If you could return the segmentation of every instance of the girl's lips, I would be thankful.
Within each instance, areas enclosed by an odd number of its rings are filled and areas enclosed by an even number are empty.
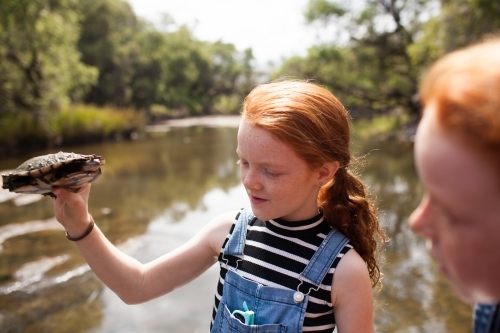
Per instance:
[[[437,259],[438,266],[442,274],[448,278],[450,278],[450,273],[449,275],[448,267],[442,262],[438,260]]]
[[[267,200],[260,198],[249,195],[250,200],[252,204],[259,204],[267,201]]]
[[[437,263],[440,270],[444,275],[448,277],[449,275],[447,266],[445,264],[436,253],[435,246],[429,241],[428,240],[426,245],[428,253],[433,257],[433,258]]]
[[[439,263],[439,266],[440,270],[444,275],[448,277],[449,275],[447,269],[445,265],[441,263]]]

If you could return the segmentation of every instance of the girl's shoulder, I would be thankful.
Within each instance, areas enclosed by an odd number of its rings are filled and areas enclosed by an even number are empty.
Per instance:
[[[203,237],[208,239],[212,247],[216,253],[220,253],[219,252],[222,246],[232,227],[236,220],[236,216],[238,215],[239,211],[229,211],[219,215],[214,218],[201,230],[200,235]]]
[[[373,294],[372,287],[367,265],[358,253],[353,248],[347,252],[339,263],[335,272],[332,284],[331,297],[338,329],[339,331],[352,332],[374,332],[373,321]],[[353,320],[356,316],[357,320]]]
[[[361,286],[371,290],[371,282],[369,272],[365,262],[355,249],[351,248],[343,256],[336,268],[332,284],[332,295],[337,299],[341,293],[349,294],[349,290],[357,289]]]

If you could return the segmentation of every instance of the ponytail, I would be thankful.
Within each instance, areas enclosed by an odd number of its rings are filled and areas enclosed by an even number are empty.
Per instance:
[[[366,263],[372,283],[373,288],[381,281],[382,277],[379,267],[377,263],[377,259],[385,244],[385,236],[379,225],[377,214],[375,207],[367,198],[368,193],[365,187],[361,181],[345,167],[338,170],[333,180],[321,188],[318,198],[318,205],[323,209],[326,219],[331,226],[337,229],[349,238],[350,242],[358,253]],[[381,242],[381,246],[379,249],[377,237]]]

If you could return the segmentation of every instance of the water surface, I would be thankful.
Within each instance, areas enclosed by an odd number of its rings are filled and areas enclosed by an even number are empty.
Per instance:
[[[126,305],[94,276],[53,216],[51,199],[40,196],[15,195],[0,189],[0,332],[99,332],[106,333],[145,332],[208,332],[219,268],[215,265],[196,280],[165,296],[141,305]],[[103,174],[92,186],[89,208],[99,227],[112,242],[140,261],[147,262],[175,248],[186,241],[210,219],[225,211],[238,209],[249,202],[240,181],[236,160],[236,127],[216,126],[172,127],[170,131],[151,133],[138,141],[110,143],[66,149],[85,154],[94,153],[106,157]],[[471,332],[471,309],[453,295],[436,265],[425,251],[424,240],[410,232],[406,218],[419,201],[422,191],[414,170],[411,143],[371,140],[357,140],[353,149],[357,155],[364,155],[362,177],[376,195],[380,217],[390,239],[382,269],[385,276],[383,289],[376,294],[376,332]],[[0,161],[0,170],[12,169],[34,154]]]

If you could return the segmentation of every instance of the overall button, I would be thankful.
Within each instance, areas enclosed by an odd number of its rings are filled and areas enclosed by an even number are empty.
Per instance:
[[[301,303],[304,299],[304,294],[302,292],[298,291],[296,291],[293,296],[294,302],[297,303]]]

